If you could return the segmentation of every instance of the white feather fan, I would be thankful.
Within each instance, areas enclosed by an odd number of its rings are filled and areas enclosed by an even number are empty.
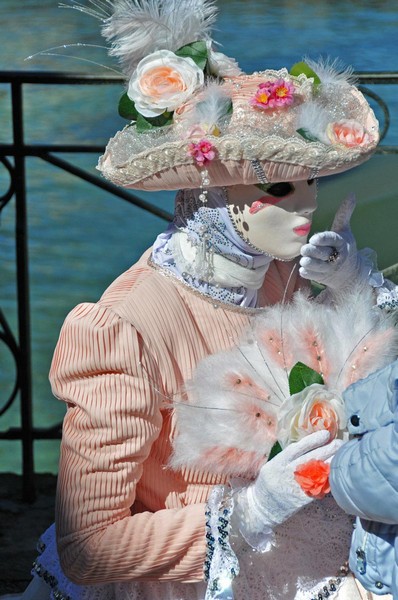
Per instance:
[[[398,330],[390,316],[373,305],[372,288],[368,287],[351,292],[336,306],[311,301],[303,293],[297,293],[290,304],[279,304],[265,309],[254,320],[244,340],[234,349],[211,356],[200,363],[187,390],[186,400],[176,403],[177,434],[171,464],[173,468],[189,467],[207,471],[221,475],[253,477],[267,458],[271,449],[278,437],[278,418],[280,407],[289,396],[288,373],[297,362],[301,362],[322,374],[326,388],[340,394],[351,383],[392,362],[398,354]]]

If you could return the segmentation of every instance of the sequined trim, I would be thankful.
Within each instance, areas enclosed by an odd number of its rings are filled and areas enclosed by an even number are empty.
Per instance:
[[[158,265],[149,257],[147,262],[148,266],[159,272],[162,275],[171,278],[173,282],[181,286],[186,290],[206,301],[212,304],[215,309],[219,308],[230,311],[237,312],[243,314],[256,314],[264,309],[264,307],[254,308],[238,306],[224,302],[216,300],[205,293],[195,289],[187,282],[182,279],[180,279],[173,273],[165,268]]]
[[[52,597],[56,600],[73,600],[69,595],[65,595],[58,587],[58,582],[57,578],[48,572],[40,563],[38,558],[34,560],[32,567],[32,573],[41,578],[51,589]],[[37,551],[41,554],[45,551],[46,545],[40,539],[37,545]]]
[[[204,565],[204,573],[205,579],[208,583],[206,595],[206,600],[210,600],[216,597],[220,597],[219,594],[231,588],[233,579],[239,574],[239,565],[238,560],[230,545],[229,539],[230,529],[230,520],[233,510],[234,503],[233,502],[232,493],[225,493],[225,488],[222,486],[216,486],[211,492],[206,509],[206,541],[207,547]],[[232,596],[232,590],[228,596]]]
[[[338,591],[346,576],[348,575],[349,571],[348,563],[346,563],[340,567],[340,571],[338,575],[334,578],[330,579],[320,590],[316,592],[311,596],[311,600],[323,600],[329,597]]]

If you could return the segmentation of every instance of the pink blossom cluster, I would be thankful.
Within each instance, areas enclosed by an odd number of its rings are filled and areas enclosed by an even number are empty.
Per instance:
[[[260,84],[259,85],[255,95],[250,101],[251,105],[262,110],[278,108],[291,105],[294,100],[294,85],[284,79],[280,79],[276,81],[267,81]]]
[[[202,166],[213,160],[215,157],[215,148],[211,142],[204,138],[197,142],[193,142],[189,144],[188,149],[188,154],[201,166]]]

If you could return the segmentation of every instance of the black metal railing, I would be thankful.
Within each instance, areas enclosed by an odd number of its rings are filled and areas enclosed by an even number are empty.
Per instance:
[[[171,214],[104,180],[74,165],[57,155],[61,153],[91,153],[100,154],[105,150],[102,146],[78,144],[73,145],[29,144],[25,142],[24,125],[23,88],[28,85],[99,85],[122,85],[123,81],[120,77],[110,75],[101,77],[68,73],[38,72],[14,72],[0,71],[0,84],[9,84],[11,93],[12,113],[12,143],[0,145],[0,161],[9,174],[9,186],[0,198],[0,213],[11,200],[15,199],[15,224],[17,332],[13,332],[4,313],[0,308],[0,341],[7,347],[15,363],[15,381],[11,392],[7,398],[0,397],[0,418],[16,401],[19,396],[21,426],[0,431],[0,440],[21,440],[22,449],[23,499],[29,502],[35,498],[34,464],[34,439],[59,439],[61,430],[60,424],[46,429],[33,427],[32,404],[31,335],[30,314],[28,235],[27,219],[28,213],[28,201],[26,193],[26,180],[25,163],[27,157],[36,157],[59,168],[140,208],[168,221],[172,218]],[[365,85],[398,85],[398,73],[356,73],[362,91],[378,105],[382,116],[381,131],[381,140],[385,138],[390,126],[390,113],[387,103],[377,94]],[[398,153],[398,147],[380,144],[378,153]]]

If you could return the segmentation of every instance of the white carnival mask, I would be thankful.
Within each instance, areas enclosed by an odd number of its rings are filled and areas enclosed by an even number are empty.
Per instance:
[[[303,181],[274,183],[259,187],[254,185],[237,185],[226,188],[227,194],[227,204],[230,218],[238,235],[257,250],[281,260],[290,260],[300,255],[301,246],[306,242],[311,226],[313,213],[317,207],[317,187],[314,180]]]

